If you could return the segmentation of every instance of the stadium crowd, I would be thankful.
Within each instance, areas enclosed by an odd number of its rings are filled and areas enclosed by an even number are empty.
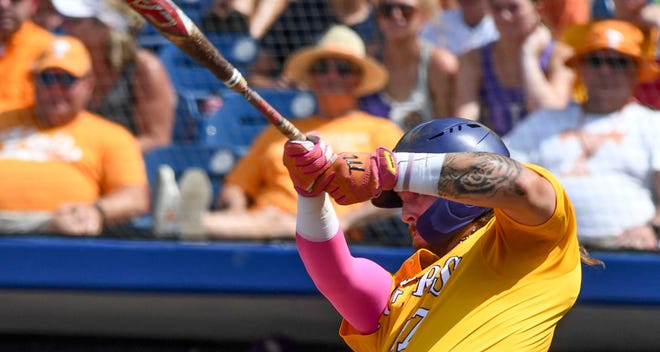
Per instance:
[[[304,79],[286,64],[290,58],[320,45],[330,29],[340,26],[356,36],[363,58],[378,68],[354,66],[357,61],[327,60],[348,57],[341,47],[311,63],[305,72],[369,75],[382,71],[383,82],[364,92],[349,88],[356,100],[341,114],[362,112],[381,119],[382,128],[394,122],[404,132],[424,121],[457,116],[482,122],[502,136],[522,160],[529,160],[560,174],[560,181],[577,185],[569,188],[569,195],[578,205],[578,235],[592,248],[657,250],[660,219],[660,148],[652,137],[642,138],[636,134],[660,135],[656,122],[660,116],[659,39],[660,5],[653,1],[595,0],[574,1],[542,0],[351,0],[275,1],[190,0],[175,1],[234,64],[257,92],[289,91],[287,117],[304,126],[308,118],[328,115],[328,106],[335,107],[348,98],[320,96],[313,80]],[[231,185],[246,181],[254,171],[256,160],[265,154],[263,143],[252,145],[268,125],[248,103],[232,105],[236,94],[179,51],[119,0],[21,0],[1,3],[0,113],[4,116],[56,108],[57,103],[43,98],[42,88],[55,86],[60,94],[90,77],[89,98],[80,98],[81,109],[128,131],[141,147],[144,177],[149,180],[149,206],[133,209],[128,202],[110,203],[102,200],[122,183],[109,176],[111,160],[82,147],[77,156],[62,156],[62,130],[35,120],[34,127],[17,127],[15,123],[1,123],[0,175],[22,190],[19,195],[0,197],[0,207],[5,233],[11,233],[29,213],[56,216],[66,204],[85,203],[106,228],[70,233],[81,234],[207,239],[215,237],[201,223],[208,212],[230,216],[237,201],[244,209],[267,202],[269,195],[251,185],[249,197],[232,194],[232,187],[223,188],[226,174]],[[82,41],[91,59],[91,71],[81,76],[60,68],[47,77],[35,68],[49,47],[57,44],[64,34]],[[388,215],[352,232],[351,240],[375,243],[408,243],[404,224]],[[73,167],[68,172],[97,184],[90,195],[62,184],[68,177],[40,177],[44,163],[60,163]],[[211,179],[206,182],[187,182],[185,187],[176,183],[191,169]],[[37,189],[57,196],[37,206],[31,193]],[[211,149],[211,155],[177,153],[178,147]],[[292,195],[294,185],[261,176]],[[630,216],[630,203],[638,204],[644,198],[643,209]],[[574,157],[558,152],[566,145],[576,148]],[[292,226],[274,236],[293,239]],[[574,127],[561,119],[578,114]],[[595,101],[619,104],[595,109]],[[225,126],[218,124],[220,114],[232,121]],[[154,157],[164,149],[169,150],[168,158]],[[299,99],[304,93],[317,91],[310,99]],[[607,85],[620,77],[626,84]],[[254,165],[246,169],[243,156]],[[237,138],[250,128],[252,135]],[[215,238],[243,237],[226,234]],[[602,42],[594,47],[594,35]],[[647,142],[631,143],[630,138]]]

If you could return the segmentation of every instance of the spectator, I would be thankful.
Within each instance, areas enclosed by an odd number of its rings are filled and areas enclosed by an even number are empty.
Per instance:
[[[614,20],[596,21],[587,27],[575,55],[569,61],[577,70],[587,90],[588,98],[582,105],[574,104],[562,110],[543,109],[533,114],[510,133],[506,141],[514,156],[520,160],[539,164],[554,173],[566,189],[576,209],[578,233],[582,244],[601,249],[618,249],[622,248],[657,249],[656,225],[660,224],[657,200],[660,194],[660,113],[642,106],[632,100],[633,88],[639,79],[658,76],[657,63],[645,58],[642,51],[643,35],[639,29],[626,22]]]
[[[379,38],[375,24],[373,7],[368,0],[281,0],[271,1],[256,0],[235,2],[236,9],[249,17],[250,35],[261,42],[259,54],[248,78],[252,86],[259,87],[290,87],[293,83],[286,77],[281,76],[284,60],[293,52],[301,47],[313,44],[324,31],[333,23],[348,25],[361,36],[367,47],[367,52],[370,56],[375,53]]]
[[[451,51],[454,55],[459,56],[470,50],[483,46],[493,41],[498,39],[499,35],[493,19],[491,15],[488,0],[458,0],[459,7],[451,10],[439,11],[437,15],[425,24],[420,34],[423,39],[432,43],[436,46],[446,48]]]
[[[232,5],[236,10],[244,14],[249,20],[249,32],[252,37],[258,40],[261,40],[271,27],[278,19],[287,8],[290,3],[298,0],[233,0]]]
[[[639,27],[644,32],[647,44],[646,53],[660,64],[660,50],[657,48],[660,40],[660,4],[653,4],[643,0],[615,0],[613,18],[627,21],[632,23]],[[660,78],[653,81],[639,82],[635,92],[635,97],[640,103],[651,107],[655,109],[660,109]]]
[[[404,131],[419,123],[438,117],[449,116],[452,110],[454,78],[458,65],[457,58],[446,49],[433,47],[431,44],[420,39],[419,33],[425,21],[425,14],[433,13],[436,4],[436,0],[402,0],[398,1],[382,0],[377,2],[378,24],[384,38],[382,60],[389,74],[389,80],[384,90],[362,100],[362,105],[365,110],[375,115],[384,116],[398,124]]]
[[[63,17],[59,14],[52,4],[51,0],[39,0],[38,2],[37,9],[33,16],[33,21],[38,25],[44,28],[53,33],[60,33],[63,21]]]
[[[16,1],[0,1],[0,45],[0,111],[4,111],[22,108],[30,106],[34,103],[34,82],[30,71],[35,61],[50,43],[52,36],[48,31],[40,27],[30,20],[36,10],[36,0],[20,0]]]
[[[91,95],[94,83],[90,57],[83,44],[72,37],[56,38],[37,63],[35,68],[36,90],[35,106],[23,109],[3,112],[0,117],[0,178],[0,233],[54,233],[72,235],[99,235],[104,227],[121,223],[148,211],[148,191],[144,163],[136,140],[122,127],[84,109]]]
[[[590,19],[590,0],[537,0],[539,11],[542,21],[549,29],[555,39],[561,38],[565,30],[569,27],[575,25],[582,25],[588,23]]]
[[[136,34],[144,23],[143,19],[127,5],[117,0],[52,0],[59,13],[65,16],[64,28],[67,33],[77,37],[84,43],[92,56],[93,68],[96,84],[89,106],[90,110],[124,126],[137,137],[143,152],[171,143],[176,105],[176,93],[163,64],[153,52],[139,47],[136,40]]]
[[[286,142],[283,157],[292,181],[299,190],[296,241],[301,259],[316,286],[344,319],[338,332],[351,349],[363,351],[544,351],[549,349],[557,323],[573,306],[581,288],[581,249],[577,240],[573,208],[560,183],[551,173],[536,165],[523,165],[508,157],[507,149],[498,136],[481,124],[466,119],[440,118],[418,125],[405,134],[394,147],[394,153],[381,147],[376,152],[329,154],[323,141]],[[344,238],[341,225],[329,204],[330,196],[347,204],[369,200],[381,207],[402,207],[402,219],[408,224],[415,251],[393,274],[369,259],[354,257]],[[363,169],[354,168],[355,161],[362,161]],[[584,262],[598,263],[585,254]],[[315,171],[300,165],[317,165]]]
[[[504,135],[530,112],[543,108],[563,108],[569,103],[573,86],[574,74],[570,68],[566,66],[565,61],[572,51],[569,46],[553,40],[550,31],[541,23],[535,0],[490,0],[494,20],[500,36],[498,40],[483,47],[472,50],[460,58],[461,64],[457,75],[456,102],[456,116],[481,121],[500,135]]]
[[[313,131],[323,133],[332,144],[339,148],[349,147],[353,150],[370,150],[379,145],[392,145],[403,133],[394,123],[358,110],[357,98],[382,88],[387,80],[387,72],[377,61],[365,55],[364,44],[355,32],[343,25],[335,25],[328,30],[316,45],[300,49],[286,61],[285,72],[295,82],[309,86],[315,94],[319,105],[318,115],[292,121],[300,130],[306,133]],[[248,152],[225,179],[217,204],[223,210],[202,214],[209,202],[204,198],[211,190],[199,191],[199,185],[209,185],[198,176],[191,177],[194,181],[187,182],[185,173],[181,182],[181,203],[180,230],[185,239],[197,236],[212,238],[250,238],[255,239],[292,238],[295,230],[296,194],[281,159],[283,143],[286,139],[274,126],[270,126],[259,135]],[[336,209],[348,229],[360,225],[372,216],[379,217],[383,212],[366,203]],[[172,209],[172,207],[156,204],[156,209]],[[200,209],[196,214],[189,209]],[[184,184],[198,185],[190,188]],[[168,228],[158,223],[158,228]],[[156,220],[164,218],[156,214]]]
[[[241,33],[249,34],[249,17],[237,10],[234,6],[235,1],[229,0],[214,0],[210,8],[205,11],[202,17],[202,24],[201,28],[203,32],[208,33],[208,32]]]
[[[358,33],[365,44],[367,54],[373,57],[377,55],[377,52],[382,44],[382,35],[378,27],[375,6],[368,0],[328,0],[329,9],[336,23],[346,25]]]
[[[326,0],[291,0],[285,9],[260,40],[259,51],[255,62],[251,68],[247,78],[251,86],[267,88],[280,87],[291,87],[292,83],[288,78],[282,75],[282,70],[285,60],[294,52],[300,48],[314,44],[318,39],[334,22]]]

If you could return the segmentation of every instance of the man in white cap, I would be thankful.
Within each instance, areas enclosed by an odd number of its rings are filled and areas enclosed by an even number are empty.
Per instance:
[[[380,145],[394,145],[404,131],[387,119],[370,115],[358,109],[358,98],[381,89],[387,81],[387,73],[383,66],[365,54],[365,46],[359,35],[346,26],[337,25],[330,28],[316,45],[303,48],[290,57],[285,64],[284,74],[298,84],[309,87],[314,93],[318,102],[318,114],[306,118],[291,121],[304,133],[315,132],[322,133],[329,143],[340,149],[366,151],[373,149]],[[198,185],[208,185],[204,174],[200,174],[181,185],[180,224],[181,235],[188,238],[239,238],[250,239],[295,238],[296,193],[281,159],[285,137],[271,125],[259,135],[248,152],[225,179],[217,204],[223,211],[206,212],[212,191],[199,191]],[[350,206],[337,206],[337,211],[347,228],[358,227],[370,218],[394,214],[391,210],[377,209],[367,202]]]
[[[36,102],[33,107],[0,113],[0,184],[0,233],[53,233],[71,235],[98,235],[106,228],[145,213],[149,209],[148,187],[143,160],[136,139],[123,127],[85,110],[93,89],[94,81],[90,56],[82,43],[72,37],[57,37],[36,64],[34,75],[36,83]]]

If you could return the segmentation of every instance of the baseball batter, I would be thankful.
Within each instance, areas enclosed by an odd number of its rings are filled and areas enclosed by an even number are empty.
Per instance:
[[[549,349],[557,323],[573,306],[579,294],[581,279],[581,259],[589,264],[599,263],[582,251],[577,239],[573,208],[562,187],[549,172],[535,165],[523,165],[509,158],[508,150],[497,135],[477,122],[455,118],[442,118],[418,125],[403,136],[392,152],[382,147],[373,153],[334,153],[320,136],[304,142],[290,141],[285,144],[284,162],[298,191],[297,242],[300,255],[316,286],[344,318],[339,333],[354,351],[545,351]],[[416,252],[393,274],[367,259],[353,257],[329,201],[330,196],[342,205],[369,200],[379,207],[402,207],[402,218],[408,225]]]

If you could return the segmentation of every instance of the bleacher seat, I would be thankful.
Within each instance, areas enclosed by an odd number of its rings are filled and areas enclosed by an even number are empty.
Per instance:
[[[231,146],[237,149],[238,155],[243,155],[247,150],[258,133],[265,127],[269,125],[268,119],[241,95],[233,92],[222,97],[222,107],[214,113],[201,118],[201,128],[199,138],[200,142],[208,145],[223,146]],[[286,119],[306,118],[316,112],[316,100],[312,92],[294,89],[259,89],[255,91]]]
[[[192,58],[182,51],[172,43],[167,43],[159,50],[159,56],[166,68],[171,78],[174,85],[177,89],[194,90],[200,90],[212,93],[228,90],[224,84],[207,69]],[[249,67],[257,56],[257,45],[255,40],[248,35],[244,34],[226,33],[210,33],[206,36],[211,42],[228,61],[244,75],[246,75]]]
[[[159,50],[159,56],[169,74],[173,84],[178,94],[178,101],[173,138],[174,142],[188,142],[197,140],[200,117],[205,113],[200,110],[198,105],[210,97],[222,96],[234,93],[207,69],[186,54],[172,43],[167,43]],[[257,42],[247,35],[231,33],[211,33],[207,35],[211,42],[230,63],[246,76],[249,67],[257,56]]]
[[[614,10],[614,4],[613,0],[593,0],[591,8],[591,18],[595,20],[607,19],[612,18]]]

